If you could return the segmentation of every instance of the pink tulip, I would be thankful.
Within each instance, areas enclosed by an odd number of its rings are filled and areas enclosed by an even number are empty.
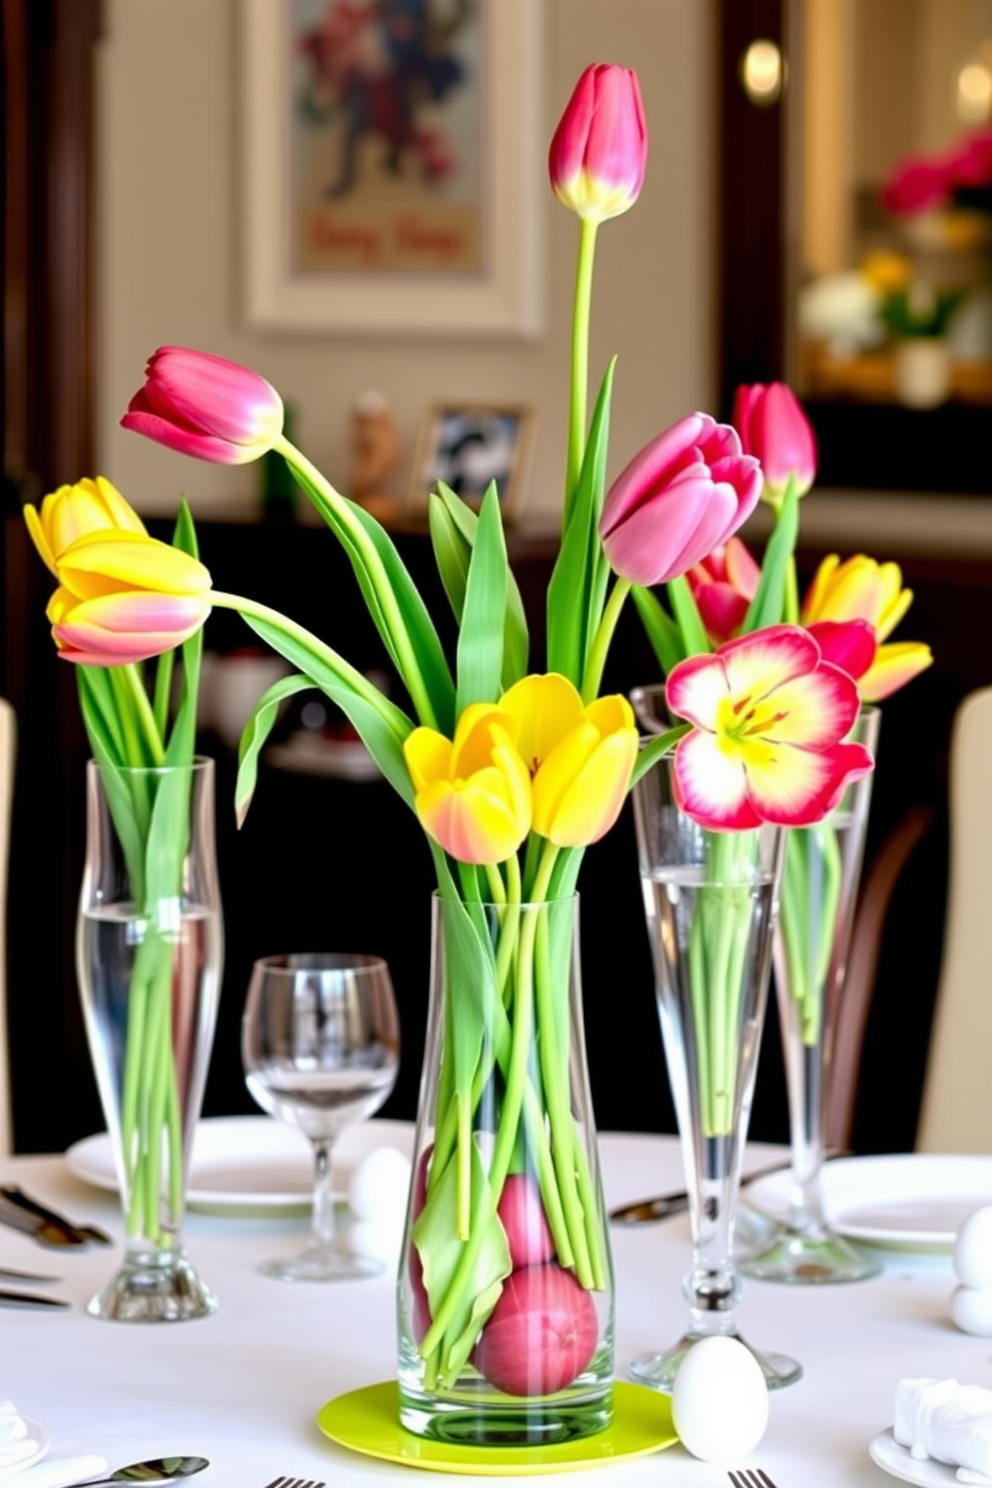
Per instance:
[[[741,628],[759,583],[761,570],[740,538],[733,537],[690,570],[686,576],[707,634],[718,644],[729,639]]]
[[[555,1264],[529,1266],[511,1273],[472,1353],[472,1363],[492,1385],[510,1395],[526,1397],[550,1394],[565,1388],[581,1374],[593,1356],[598,1342],[598,1320],[593,1299],[570,1272]]]
[[[63,588],[56,591],[49,603],[47,611],[60,658],[78,664],[101,666],[115,666],[140,661],[173,649],[191,637],[205,622],[211,607],[209,595],[182,596],[150,593],[116,593],[79,602]]]
[[[815,478],[817,455],[813,431],[795,395],[787,385],[777,382],[768,384],[740,385],[734,398],[733,423],[739,435],[744,452],[760,460],[764,480],[763,499],[776,508],[780,503],[790,476],[794,478],[799,497],[809,490]]]
[[[620,577],[647,587],[681,576],[728,540],[753,511],[761,491],[761,472],[757,459],[742,455],[739,437],[730,426],[717,424],[708,414],[694,413],[683,418],[644,448],[621,473],[607,494],[600,522],[600,532],[608,561]]]
[[[688,720],[694,727],[676,746],[673,769],[676,801],[680,808],[701,825],[716,830],[746,830],[766,822],[789,827],[812,826],[835,807],[848,783],[872,769],[873,757],[862,745],[843,742],[858,715],[860,700],[857,686],[847,673],[823,659],[816,639],[800,626],[780,625],[754,631],[722,645],[711,655],[694,655],[673,668],[666,685],[666,698],[672,714]]]
[[[273,387],[259,374],[215,355],[179,347],[162,347],[148,361],[145,386],[132,397],[121,425],[182,453],[219,464],[241,464],[255,461],[274,445],[282,433],[284,418],[283,402]]]
[[[877,647],[875,631],[872,625],[863,619],[844,622],[828,621],[815,622],[808,627],[809,633],[816,639],[823,659],[839,667],[856,681],[871,667],[875,659]]]
[[[947,174],[953,184],[968,187],[982,187],[992,183],[992,129],[986,127],[968,134],[951,152],[946,161]]]
[[[580,216],[597,222],[621,214],[634,204],[640,192],[646,170],[647,132],[637,74],[632,70],[606,63],[587,67],[578,82],[554,134],[549,151],[550,180],[557,197]]]

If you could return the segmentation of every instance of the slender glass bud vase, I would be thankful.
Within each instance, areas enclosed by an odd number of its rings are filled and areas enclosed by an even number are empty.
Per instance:
[[[89,1046],[114,1155],[127,1235],[123,1266],[87,1308],[96,1317],[128,1321],[175,1321],[203,1316],[215,1310],[216,1300],[183,1254],[182,1233],[188,1164],[194,1128],[200,1109],[215,1024],[222,965],[222,925],[216,865],[213,760],[197,758],[190,767],[120,768],[89,762],[87,770],[87,848],[77,927],[76,964]]]
[[[398,1283],[398,1368],[401,1424],[420,1436],[463,1445],[552,1445],[589,1436],[611,1424],[614,1347],[613,1275],[585,1056],[578,956],[578,898],[541,903],[484,904],[434,896],[430,1008],[410,1196]]]
[[[830,1228],[825,1215],[822,1187],[827,1095],[834,1038],[841,1004],[870,803],[872,774],[850,784],[838,806],[817,826],[788,831],[779,920],[774,939],[774,966],[790,1111],[792,1161],[788,1212],[784,1224],[768,1245],[740,1262],[743,1273],[766,1280],[810,1284],[861,1280],[877,1274],[881,1266]],[[879,731],[880,709],[864,707],[850,737],[875,753]]]
[[[671,758],[663,758],[641,778],[634,790],[635,819],[646,919],[653,957],[662,1037],[680,1135],[689,1202],[693,1256],[683,1287],[691,1313],[686,1331],[672,1346],[634,1358],[627,1371],[633,1380],[670,1392],[679,1363],[695,1342],[715,1334],[740,1338],[735,1315],[742,1288],[732,1253],[741,1168],[767,996],[784,836],[781,829],[769,827],[739,832],[707,831],[681,812],[674,799]],[[801,1366],[789,1357],[751,1348],[771,1389],[790,1384],[801,1376]]]

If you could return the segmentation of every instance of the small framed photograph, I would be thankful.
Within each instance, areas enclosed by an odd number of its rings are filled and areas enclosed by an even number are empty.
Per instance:
[[[533,450],[534,410],[530,405],[477,403],[465,404],[438,402],[427,408],[415,451],[409,495],[409,508],[414,515],[426,512],[430,492],[438,481],[443,481],[470,506],[477,509],[491,481],[495,480],[504,522],[517,518],[523,503]]]

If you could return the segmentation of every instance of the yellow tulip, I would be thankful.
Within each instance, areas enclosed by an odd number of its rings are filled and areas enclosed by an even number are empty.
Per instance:
[[[559,847],[585,846],[599,839],[614,823],[622,807],[637,754],[638,736],[631,707],[621,695],[606,696],[584,707],[579,693],[567,678],[554,674],[526,676],[503,696],[499,705],[518,721],[518,749],[532,771],[534,829]]]
[[[86,478],[73,485],[64,485],[44,497],[39,511],[32,505],[25,505],[24,514],[29,532],[42,559],[53,574],[57,574],[57,563],[63,551],[80,537],[97,531],[120,530],[146,535],[144,524],[116,488],[101,475],[94,479]]]
[[[803,603],[802,622],[805,626],[818,621],[844,621],[863,619],[873,626],[879,644],[893,631],[910,606],[913,597],[912,590],[902,588],[901,570],[895,562],[880,564],[865,555],[856,555],[842,563],[838,555],[830,555],[821,563]]]
[[[473,704],[461,713],[453,741],[429,727],[415,728],[404,743],[404,754],[415,790],[415,810],[427,833],[457,861],[480,865],[497,864],[509,858],[525,840],[531,824],[531,784],[528,770],[516,748],[516,723],[512,716],[492,704]]]

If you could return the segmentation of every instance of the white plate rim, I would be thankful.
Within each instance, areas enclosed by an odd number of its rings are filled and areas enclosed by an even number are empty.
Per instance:
[[[957,1476],[957,1467],[939,1462],[934,1459],[917,1459],[912,1457],[909,1450],[895,1441],[893,1428],[889,1428],[876,1436],[869,1444],[868,1451],[872,1461],[884,1471],[919,1488],[960,1488],[961,1481]]]
[[[263,1115],[245,1115],[200,1118],[194,1138],[194,1151],[186,1200],[187,1208],[205,1213],[243,1215],[300,1215],[308,1213],[312,1204],[312,1159],[308,1140],[294,1129]],[[232,1162],[243,1155],[257,1155],[257,1144],[262,1142],[270,1158],[285,1157],[294,1164],[294,1184],[281,1192],[212,1187],[196,1180],[197,1142],[208,1148],[211,1167],[223,1160],[222,1144],[226,1141],[232,1149]],[[345,1198],[349,1167],[374,1146],[395,1145],[408,1153],[412,1146],[412,1124],[382,1119],[352,1124],[342,1133],[336,1197]],[[65,1153],[66,1164],[77,1178],[104,1191],[117,1192],[110,1135],[103,1131],[77,1141]]]
[[[985,1154],[899,1153],[856,1156],[831,1160],[823,1169],[823,1189],[827,1219],[839,1233],[859,1242],[901,1248],[951,1249],[956,1238],[956,1230],[931,1228],[915,1229],[867,1225],[846,1218],[837,1201],[866,1198],[868,1180],[872,1180],[872,1208],[882,1208],[886,1199],[935,1197],[973,1198],[975,1207],[992,1202],[992,1156]],[[747,1203],[773,1219],[785,1217],[791,1176],[787,1170],[766,1176],[747,1185]],[[854,1173],[860,1176],[845,1190],[845,1183]]]
[[[41,1461],[47,1454],[51,1446],[51,1438],[49,1432],[42,1426],[26,1417],[21,1417],[28,1430],[29,1435],[37,1440],[38,1447],[35,1453],[19,1462],[7,1467],[0,1467],[0,1481],[12,1480],[21,1472]]]

